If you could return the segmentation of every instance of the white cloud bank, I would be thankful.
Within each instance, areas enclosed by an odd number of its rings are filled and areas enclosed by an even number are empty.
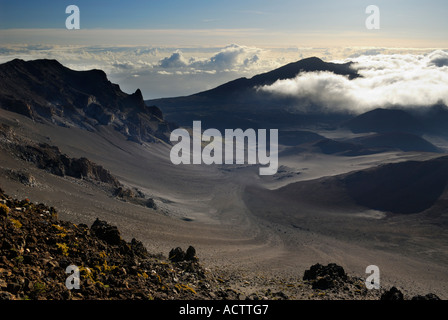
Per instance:
[[[241,46],[236,44],[227,46],[211,56],[212,57],[202,58],[192,57],[188,59],[183,55],[182,51],[177,50],[168,57],[163,58],[159,62],[158,67],[165,68],[187,68],[191,70],[202,71],[226,72],[235,71],[242,71],[242,69],[255,69],[259,67],[260,55],[262,51],[260,48]]]
[[[125,92],[131,93],[140,87],[145,99],[192,94],[212,88],[239,77],[245,76],[250,77],[258,73],[267,71],[281,66],[284,62],[284,56],[279,53],[272,55],[270,50],[234,44],[223,47],[186,47],[182,48],[138,46],[81,46],[35,45],[0,45],[0,63],[6,62],[16,58],[27,60],[47,58],[48,59],[56,59],[64,65],[75,70],[101,69],[105,71],[112,82],[118,83]],[[290,56],[288,62],[296,58]]]
[[[427,54],[395,54],[387,55],[381,54],[360,56],[351,60],[361,76],[363,76],[350,81],[346,77],[328,72],[313,72],[300,74],[295,79],[280,80],[269,86],[260,87],[259,90],[270,93],[275,96],[288,98],[294,100],[293,107],[300,111],[307,111],[317,106],[326,111],[348,111],[357,114],[380,107],[387,108],[399,106],[408,108],[430,106],[443,103],[448,106],[448,51],[437,50]]]
[[[446,97],[446,76],[448,65],[448,52],[440,50],[432,52],[427,49],[356,47],[320,48],[305,47],[275,48],[258,47],[233,44],[223,47],[177,47],[79,45],[37,45],[5,44],[0,46],[0,64],[18,57],[27,60],[44,58],[56,59],[66,66],[76,70],[103,69],[113,83],[118,83],[125,92],[132,93],[139,87],[146,99],[187,95],[210,89],[240,77],[249,77],[275,69],[288,63],[312,56],[316,56],[326,61],[349,58],[357,63],[357,67],[364,78],[353,81],[331,74],[308,74],[290,81],[277,83],[266,90],[280,96],[295,97],[300,103],[295,103],[304,109],[315,101],[329,109],[340,108],[361,111],[383,103],[398,103],[406,98],[412,103],[418,100],[408,94],[411,90],[415,95],[420,91],[420,99],[431,101],[437,100],[437,96]],[[417,89],[410,89],[412,72]],[[441,94],[433,94],[437,86],[441,87]],[[429,86],[431,91],[426,90],[424,86]]]

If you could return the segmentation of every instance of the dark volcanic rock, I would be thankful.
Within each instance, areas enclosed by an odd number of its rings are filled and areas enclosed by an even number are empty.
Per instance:
[[[34,176],[29,173],[25,171],[19,170],[14,170],[8,169],[10,170],[5,170],[7,175],[12,179],[21,183],[27,186],[33,187],[36,186],[36,180]]]
[[[196,251],[194,247],[190,246],[189,246],[185,254],[184,260],[185,259],[187,261],[192,261],[197,259],[196,255]]]
[[[120,186],[114,192],[114,196],[121,198],[134,198],[135,196],[134,192],[131,189]]]
[[[86,158],[71,158],[66,155],[61,153],[58,147],[43,143],[36,145],[24,145],[18,143],[9,145],[21,159],[34,164],[39,168],[59,176],[69,176],[80,179],[90,179],[103,182],[115,186],[119,186],[120,184],[116,178],[107,170]]]
[[[84,224],[75,225],[69,222],[59,220],[54,209],[25,200],[20,201],[9,197],[0,189],[0,208],[5,214],[0,214],[0,300],[27,300],[31,299],[66,300],[94,300],[105,299],[109,300],[198,299],[208,299],[219,296],[222,289],[217,286],[213,275],[206,275],[201,265],[196,261],[184,261],[172,263],[161,255],[150,255],[141,242],[135,239],[128,243],[121,239],[118,228],[98,219],[92,224],[91,228]],[[67,276],[66,269],[70,265],[77,266],[80,274],[80,289],[70,289],[66,287]],[[189,249],[187,257],[195,254],[195,249]],[[25,210],[14,210],[19,207]]]
[[[395,301],[399,301],[404,300],[404,298],[403,294],[400,290],[395,287],[392,287],[391,289],[382,294],[381,299],[382,300]]]
[[[169,259],[174,262],[189,261],[197,261],[196,252],[195,248],[191,246],[189,246],[186,252],[181,249],[180,247],[174,248],[169,252]]]
[[[303,280],[314,280],[320,277],[328,276],[333,279],[339,279],[346,280],[347,276],[343,268],[343,267],[336,265],[338,264],[331,263],[326,266],[319,264],[312,265],[310,269],[305,271],[303,278]]]
[[[97,218],[91,227],[91,231],[100,239],[104,240],[107,243],[113,245],[118,245],[123,241],[120,235],[120,233],[117,227],[109,224],[105,221],[102,221]]]
[[[303,280],[308,280],[312,281],[313,288],[325,290],[334,287],[338,282],[342,282],[347,280],[347,276],[343,268],[333,263],[331,263],[326,266],[319,264],[312,265],[310,269],[305,271],[303,278]]]
[[[51,122],[63,126],[73,126],[90,130],[94,130],[98,126],[111,126],[135,141],[155,142],[161,140],[169,143],[169,136],[172,125],[163,120],[162,112],[157,107],[147,108],[144,103],[141,91],[137,89],[135,93],[130,95],[123,92],[118,85],[110,82],[104,72],[100,70],[76,71],[65,67],[55,60],[42,60],[26,61],[16,59],[0,65],[0,108],[22,114],[35,120]]]
[[[145,204],[146,206],[147,207],[153,209],[157,209],[157,206],[154,200],[154,199],[151,198],[147,200]]]
[[[131,241],[130,246],[134,254],[138,255],[138,256],[143,258],[148,256],[148,254],[147,250],[144,246],[142,242],[137,240],[134,237]]]
[[[415,301],[426,300],[424,301],[431,300],[441,300],[438,296],[432,293],[430,293],[424,296],[420,295],[415,296],[410,300],[417,300]]]
[[[155,199],[150,198],[146,198],[144,193],[135,188],[133,190],[125,187],[124,186],[120,186],[113,191],[113,195],[120,199],[120,200],[125,201],[131,202],[154,210],[157,210],[157,205],[154,200]]]
[[[100,182],[107,184],[114,189],[118,189],[122,188],[120,182],[108,170],[84,157],[78,158],[72,158],[62,153],[58,147],[43,143],[35,143],[15,134],[15,130],[8,126],[0,126],[0,151],[10,153],[14,158],[20,159],[52,174],[64,177],[67,176],[79,179],[83,179]],[[29,186],[34,186],[36,183],[35,178],[30,174],[24,171],[18,170],[7,170],[7,173],[11,178]]]
[[[173,248],[169,253],[169,259],[173,262],[177,262],[184,261],[185,256],[185,252],[179,247],[175,248]]]

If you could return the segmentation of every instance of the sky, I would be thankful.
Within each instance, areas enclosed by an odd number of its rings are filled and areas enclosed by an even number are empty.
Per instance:
[[[297,45],[301,43],[326,45],[346,41],[353,45],[366,45],[369,41],[375,44],[388,43],[393,40],[411,47],[428,46],[436,46],[440,43],[447,43],[446,30],[448,30],[448,3],[443,0],[418,1],[414,0],[376,0],[372,1],[356,0],[320,0],[308,1],[286,0],[237,0],[217,1],[213,0],[123,1],[110,0],[106,1],[10,1],[0,0],[0,29],[47,29],[39,36],[14,33],[17,39],[12,39],[7,33],[6,40],[11,41],[23,40],[35,43],[42,40],[76,44],[94,44],[89,41],[106,42],[117,44],[190,45],[223,45],[235,42],[235,37],[245,41],[244,45]],[[65,37],[53,30],[55,37],[49,40],[51,33],[48,29],[65,29],[66,7],[71,4],[77,5],[81,14],[81,31],[95,31],[88,35],[84,32],[81,37],[65,32]],[[381,28],[377,33],[365,29],[366,15],[365,10],[369,4],[374,4],[381,10]],[[148,31],[133,36],[126,32],[130,30]],[[154,34],[156,30],[166,32],[162,38]],[[112,30],[116,31],[111,40]]]
[[[205,90],[242,76],[248,77],[309,56],[317,56],[328,61],[334,61],[376,54],[423,54],[448,48],[448,2],[444,0],[417,1],[413,0],[320,0],[308,1],[286,0],[238,0],[216,1],[212,0],[122,1],[86,1],[82,0],[60,1],[10,1],[0,0],[0,63],[16,58],[28,59],[45,58],[57,59],[62,63],[74,69],[81,70],[96,68],[105,70],[112,82],[119,83],[124,91],[132,92],[141,87],[145,99],[190,94]],[[68,15],[65,11],[68,5],[77,5],[80,11],[80,30],[67,30],[65,23]],[[368,30],[365,23],[370,14],[365,9],[372,4],[379,8],[380,29]]]

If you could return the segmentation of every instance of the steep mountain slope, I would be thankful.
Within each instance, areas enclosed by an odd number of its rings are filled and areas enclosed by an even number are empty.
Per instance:
[[[182,97],[158,99],[145,101],[147,105],[156,105],[162,109],[167,119],[180,125],[191,126],[193,120],[200,120],[207,126],[220,129],[241,127],[242,128],[282,128],[292,125],[314,122],[324,119],[331,122],[345,120],[348,116],[322,115],[299,115],[289,112],[284,105],[284,101],[280,102],[257,90],[257,87],[272,84],[278,80],[293,78],[302,72],[327,71],[346,76],[352,80],[360,75],[351,67],[351,63],[339,64],[325,62],[318,58],[312,57],[295,62],[263,74],[257,75],[249,79],[245,78],[240,78],[217,87],[213,89],[189,96]]]
[[[121,91],[119,86],[110,82],[102,70],[76,71],[65,67],[55,60],[42,60],[26,61],[15,59],[0,66],[0,108],[22,114],[38,121],[48,121],[63,126],[73,126],[93,130],[100,126],[111,126],[135,141],[142,141],[153,142],[159,140],[168,141],[170,126],[163,118],[161,111],[155,107],[146,107],[140,89],[130,95]]]
[[[339,64],[325,62],[316,57],[311,57],[295,62],[286,65],[272,71],[257,75],[249,79],[245,78],[240,78],[222,85],[210,90],[196,94],[195,96],[208,97],[214,98],[220,96],[224,98],[231,94],[236,94],[246,90],[251,90],[255,87],[272,84],[278,80],[289,79],[296,77],[299,73],[319,71],[329,71],[340,75],[344,75],[351,79],[359,77],[359,75],[355,70],[351,68],[351,63]]]

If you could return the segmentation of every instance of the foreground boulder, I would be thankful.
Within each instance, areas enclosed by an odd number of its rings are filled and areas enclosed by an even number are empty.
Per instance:
[[[438,296],[432,293],[430,293],[424,296],[420,295],[414,296],[411,300],[419,301],[424,300],[441,300]]]
[[[120,233],[117,227],[109,224],[105,221],[102,221],[97,218],[91,227],[91,231],[100,239],[111,245],[118,245],[123,241],[120,235]]]
[[[172,262],[193,261],[197,261],[196,252],[195,248],[191,246],[190,245],[185,253],[180,247],[174,248],[169,252],[169,258]]]
[[[400,301],[404,300],[404,298],[403,294],[400,290],[395,287],[392,287],[391,289],[383,293],[381,297],[381,300],[392,301]]]
[[[307,280],[311,281],[314,289],[320,289],[324,290],[329,289],[335,287],[337,283],[342,282],[347,280],[347,276],[342,266],[332,263],[331,263],[326,266],[319,264],[312,265],[310,269],[305,271],[303,278],[303,280]]]

